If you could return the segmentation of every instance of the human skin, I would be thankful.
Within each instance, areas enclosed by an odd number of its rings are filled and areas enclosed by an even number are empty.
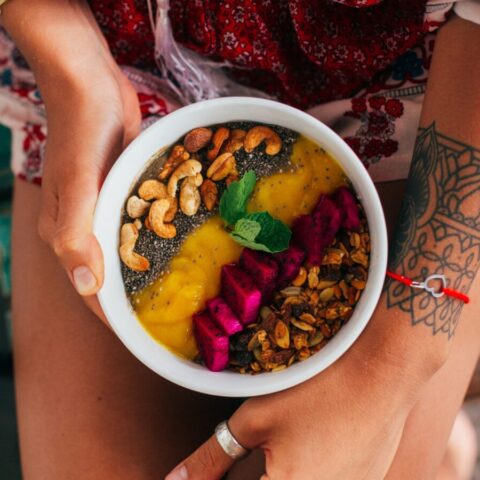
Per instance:
[[[384,478],[400,442],[401,448],[408,439],[400,440],[409,412],[415,412],[434,379],[450,361],[450,330],[433,335],[427,321],[412,327],[418,316],[391,304],[392,293],[387,290],[368,328],[352,349],[336,364],[312,380],[287,391],[245,402],[233,416],[229,425],[245,446],[264,448],[267,454],[266,473],[271,478],[318,478],[318,456],[321,451],[322,471],[326,478]],[[37,2],[33,5],[25,0],[15,0],[15,10],[8,3],[4,10],[4,21],[35,72],[46,103],[49,128],[46,169],[42,194],[41,235],[54,246],[71,280],[76,267],[88,265],[96,282],[82,293],[93,294],[102,282],[101,253],[89,229],[96,196],[102,180],[115,156],[135,133],[136,126],[125,128],[125,121],[135,117],[136,108],[132,93],[109,55],[83,2]],[[45,395],[42,384],[35,383],[20,360],[33,340],[26,324],[38,307],[34,300],[29,309],[16,296],[16,365],[20,365],[18,383],[20,424],[24,469],[28,470],[28,478],[43,478],[36,467],[40,464],[51,474],[48,478],[69,478],[61,475],[70,467],[60,460],[48,466],[33,453],[32,440],[43,426],[47,447],[58,442],[57,432],[67,435],[73,430],[51,425],[40,411],[36,420],[28,417],[28,391],[34,386]],[[49,367],[47,361],[62,358],[69,353],[52,344],[54,339],[67,338],[65,329],[72,328],[79,339],[82,329],[91,328],[91,317],[81,308],[72,314],[74,325],[63,326],[71,307],[79,303],[70,292],[54,300],[58,317],[50,341],[36,346],[40,360],[34,369],[41,377]],[[429,132],[436,138],[451,137],[467,145],[479,146],[475,111],[462,117],[469,127],[459,130],[454,106],[439,105],[427,96],[422,121],[424,126],[441,117],[443,126]],[[91,408],[83,411],[89,447],[73,449],[78,462],[90,466],[85,478],[101,478],[96,469],[107,469],[119,452],[129,448],[119,440],[104,446],[110,455],[107,462],[95,448],[96,438],[114,438],[94,435],[99,411],[94,401]],[[212,439],[186,461],[188,478],[219,478],[231,463]],[[115,405],[109,373],[116,379],[115,368],[103,357],[74,342],[76,368],[82,370],[82,348],[93,354],[98,377],[103,380],[111,405]],[[131,436],[144,446],[149,460],[143,470],[139,466],[136,478],[152,478],[153,464],[162,472],[172,459],[168,454],[161,465],[151,458],[154,453],[142,428],[131,423]],[[50,379],[51,386],[65,383],[90,405],[93,387],[103,383],[92,379],[82,397],[82,388],[66,374],[68,368],[65,364],[56,377]],[[75,55],[74,62],[46,40],[55,39],[57,45],[65,45],[58,38],[65,35],[67,44],[74,26],[85,42],[75,42],[75,48],[87,47]],[[108,340],[94,328],[103,352],[113,349],[121,364],[139,372],[132,359],[115,350],[116,339]],[[143,401],[151,408],[149,401],[162,395],[163,387],[145,372],[139,375],[148,387]],[[478,42],[478,28],[455,19],[456,33],[472,45]],[[37,246],[35,261],[43,254],[43,271],[54,271],[57,282],[56,296],[62,290],[60,274],[53,264],[53,257]],[[40,303],[51,300],[52,292],[40,285],[38,276],[29,286],[38,293],[33,297]],[[185,446],[192,446],[186,425],[181,427],[175,460],[181,460]],[[39,241],[28,228],[16,225],[17,244],[26,246],[25,240]],[[447,84],[439,87],[445,96],[450,70],[435,73],[434,63],[430,84],[437,77]],[[466,58],[463,49],[456,59],[473,74],[477,60]],[[478,105],[478,92],[461,89],[469,94],[466,108]],[[444,49],[453,48],[451,28],[445,28]],[[35,196],[28,187],[18,187],[19,204],[26,195]],[[134,384],[133,378],[120,378],[123,392]],[[207,416],[198,431],[203,433],[216,415]],[[462,348],[477,349],[459,334]],[[108,415],[112,423],[122,410],[113,408]],[[427,259],[421,264],[430,271],[437,267]],[[202,404],[201,396],[190,395],[191,401]],[[478,308],[462,312],[468,319]],[[440,304],[430,304],[429,315],[437,309]],[[27,267],[17,253],[17,266]],[[443,58],[441,44],[434,57]],[[407,259],[405,255],[397,259],[396,267]],[[136,410],[135,419],[141,420],[143,413]],[[470,290],[479,291],[476,279]],[[225,413],[233,406],[225,401]],[[50,405],[42,405],[44,411],[49,412]],[[42,27],[35,36],[37,23]],[[66,168],[64,158],[71,159]],[[297,415],[301,404],[302,416]]]

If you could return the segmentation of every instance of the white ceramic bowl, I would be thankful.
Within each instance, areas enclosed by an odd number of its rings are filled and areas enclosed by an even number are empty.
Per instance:
[[[105,264],[105,280],[99,294],[100,303],[114,331],[125,345],[140,361],[163,377],[179,385],[203,393],[232,397],[246,397],[270,393],[291,387],[304,381],[324,370],[348,350],[368,323],[381,293],[387,262],[387,236],[383,211],[375,188],[367,172],[355,154],[343,140],[329,128],[308,114],[277,102],[247,97],[232,97],[205,101],[182,108],[161,119],[141,133],[123,152],[111,170],[101,190],[96,209],[94,221],[94,230],[103,251]],[[283,126],[301,133],[319,144],[339,162],[350,179],[364,206],[370,229],[372,251],[367,285],[349,321],[325,347],[305,362],[297,363],[282,371],[257,375],[244,375],[228,371],[213,373],[204,367],[178,357],[158,343],[147,333],[136,318],[124,290],[118,253],[119,233],[122,209],[130,189],[152,155],[160,148],[171,145],[192,128],[237,120],[246,120]]]

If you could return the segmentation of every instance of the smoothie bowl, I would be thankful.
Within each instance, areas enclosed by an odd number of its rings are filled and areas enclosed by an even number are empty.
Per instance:
[[[105,256],[105,281],[98,298],[113,329],[131,352],[155,372],[186,388],[215,395],[244,397],[269,393],[296,385],[325,369],[351,346],[368,322],[380,295],[386,268],[387,240],[383,212],[373,184],[358,158],[336,134],[309,115],[276,102],[241,97],[212,100],[182,108],[149,127],[122,154],[104,182],[95,213],[94,230]]]

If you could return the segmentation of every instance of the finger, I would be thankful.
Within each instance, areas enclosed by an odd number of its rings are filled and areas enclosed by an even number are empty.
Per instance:
[[[166,478],[166,480],[213,480],[220,479],[230,469],[234,462],[224,451],[216,439],[215,434],[191,455],[173,470]],[[250,450],[255,448],[263,443],[266,431],[263,422],[258,421],[266,416],[257,413],[256,403],[252,401],[246,402],[237,410],[229,421],[229,428],[232,434],[242,446]]]
[[[58,199],[59,208],[55,231],[51,244],[78,293],[83,296],[95,295],[103,282],[103,254],[96,238],[92,232],[92,224],[94,211],[99,188],[99,182],[95,175],[90,175],[87,171],[69,179],[66,186],[59,190]]]
[[[234,460],[226,454],[216,439],[215,434],[189,457],[172,471],[164,480],[216,480],[221,479],[234,463]]]

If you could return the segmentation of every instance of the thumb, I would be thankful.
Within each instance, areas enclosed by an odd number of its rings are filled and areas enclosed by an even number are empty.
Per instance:
[[[235,461],[227,455],[219,443],[215,435],[213,435],[201,446],[192,454],[175,468],[164,480],[216,480],[221,479],[226,472],[230,469]],[[254,449],[262,444],[265,431],[263,427],[263,422],[258,421],[264,416],[257,415],[252,407],[251,400],[243,404],[234,414],[228,423],[229,428],[232,434],[239,443],[250,450]]]
[[[230,469],[234,462],[224,451],[216,439],[215,435],[213,435],[191,455],[166,476],[165,480],[214,480],[221,479],[226,472]]]
[[[95,176],[83,173],[70,180],[67,185],[58,191],[58,213],[50,240],[53,249],[62,264],[78,293],[83,296],[90,296],[96,294],[103,282],[103,255],[98,242],[92,231],[92,224],[94,211],[99,189],[99,185]]]

